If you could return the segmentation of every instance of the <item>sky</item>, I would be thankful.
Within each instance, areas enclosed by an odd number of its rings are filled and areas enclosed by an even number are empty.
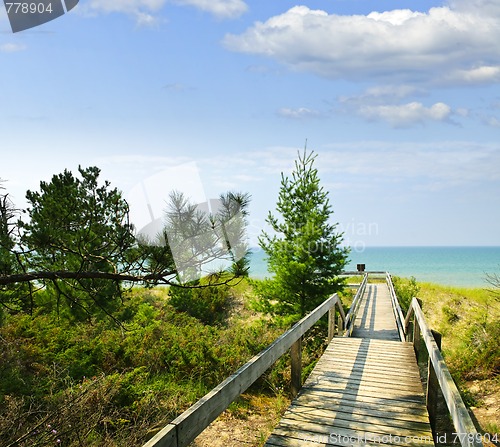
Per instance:
[[[226,190],[250,193],[249,241],[254,246],[269,211],[275,208],[282,173],[290,175],[299,150],[314,150],[322,186],[328,191],[338,231],[344,232],[344,243],[361,250],[366,246],[500,245],[500,0],[401,1],[340,0],[318,1],[255,0],[81,0],[77,7],[55,20],[27,31],[12,33],[4,7],[0,4],[0,178],[17,207],[26,207],[25,193],[67,168],[75,173],[79,165],[101,167],[102,177],[121,190],[131,203],[132,219],[138,228],[151,218],[151,204],[156,218],[161,213],[170,189],[186,191],[198,202],[217,197]]]

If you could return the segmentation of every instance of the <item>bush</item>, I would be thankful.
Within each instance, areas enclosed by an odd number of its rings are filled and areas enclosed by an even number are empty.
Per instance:
[[[497,320],[490,323],[482,324],[472,324],[461,338],[459,343],[455,352],[450,353],[451,366],[458,375],[461,380],[485,379],[500,375],[500,347],[498,341],[500,338],[500,321]]]
[[[400,305],[404,313],[406,314],[410,306],[413,297],[417,297],[420,291],[420,288],[417,283],[416,278],[412,276],[409,278],[393,277],[393,282],[396,294],[399,300]]]
[[[72,323],[54,313],[38,314],[33,317],[23,314],[11,315],[7,312],[0,333],[0,445],[9,445],[22,436],[19,447],[63,445],[67,447],[134,446],[144,443],[153,428],[163,426],[244,364],[247,360],[270,344],[283,331],[262,320],[246,321],[226,326],[210,326],[187,314],[179,312],[167,303],[160,291],[141,291],[126,295],[120,319],[124,323],[121,327],[111,322],[108,318],[87,323]]]
[[[230,295],[228,286],[206,286],[197,288],[170,287],[170,304],[176,309],[196,318],[205,324],[212,325],[224,323],[228,311]]]

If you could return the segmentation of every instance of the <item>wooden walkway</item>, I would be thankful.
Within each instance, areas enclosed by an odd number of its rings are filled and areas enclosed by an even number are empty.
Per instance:
[[[395,318],[393,313],[389,290],[386,284],[368,284],[358,312],[353,332],[351,337],[400,341]]]
[[[423,390],[412,344],[400,341],[392,309],[387,284],[368,284],[356,320],[352,337],[338,337],[333,339],[305,383],[301,391],[267,441],[266,446],[308,447],[329,446],[379,446],[383,444],[394,445],[427,446],[434,445]]]

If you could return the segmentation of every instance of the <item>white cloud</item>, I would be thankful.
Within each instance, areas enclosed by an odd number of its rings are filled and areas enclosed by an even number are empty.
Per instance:
[[[329,78],[338,79],[381,81],[385,83],[412,83],[417,82],[437,84],[451,81],[464,83],[495,82],[499,80],[498,66],[495,62],[500,59],[500,26],[500,7],[486,0],[474,2],[477,7],[480,2],[485,8],[472,8],[465,0],[454,2],[451,8],[447,6],[432,8],[426,13],[418,13],[407,10],[396,10],[379,13],[373,12],[367,15],[336,15],[302,6],[297,6],[264,22],[257,22],[240,35],[227,34],[223,42],[227,48],[234,51],[267,56],[296,70],[307,71]]]
[[[194,6],[196,8],[209,13],[216,17],[224,19],[227,18],[235,18],[240,16],[248,10],[248,7],[243,0],[175,0],[175,3],[182,5]]]
[[[429,107],[425,107],[422,103],[416,102],[412,102],[401,105],[362,106],[358,112],[361,116],[369,120],[377,121],[380,120],[388,122],[392,127],[397,128],[410,127],[417,124],[422,124],[428,121],[445,121],[449,119],[452,112],[450,107],[443,103],[437,103]]]
[[[145,11],[155,12],[161,9],[165,5],[165,0],[91,0],[90,4],[90,8],[96,11],[105,12],[105,13],[112,12],[137,13]]]
[[[128,14],[135,17],[138,25],[147,25],[149,26],[158,24],[158,19],[154,14],[159,12],[167,3],[176,4],[182,6],[190,6],[205,12],[209,13],[218,18],[224,19],[235,18],[243,14],[248,8],[246,4],[243,0],[91,0],[87,7],[82,9],[82,13],[105,13],[118,12]]]
[[[7,43],[5,44],[1,44],[0,47],[0,52],[5,53],[10,53],[22,51],[26,49],[26,47],[24,44],[12,43]]]
[[[484,120],[487,125],[492,127],[499,128],[500,128],[500,119],[494,116],[489,116]]]
[[[165,85],[163,88],[168,91],[173,92],[183,92],[192,91],[196,90],[196,88],[182,83],[176,82],[174,83],[170,83]]]
[[[295,119],[314,118],[321,116],[321,114],[319,111],[313,110],[305,107],[295,108],[296,109],[288,108],[282,108],[278,110],[277,114],[282,117],[287,118]]]
[[[481,66],[481,67],[464,70],[456,70],[448,74],[447,78],[451,81],[462,83],[473,84],[477,84],[496,83],[500,81],[500,66]]]

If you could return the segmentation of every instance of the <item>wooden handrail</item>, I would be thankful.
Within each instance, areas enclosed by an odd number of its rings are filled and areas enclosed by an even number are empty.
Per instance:
[[[397,326],[399,335],[401,341],[406,341],[405,322],[405,318],[403,313],[393,285],[392,278],[388,271],[386,273],[386,280],[389,290],[394,314],[396,321]]]
[[[329,311],[329,338],[334,337],[331,328],[335,323],[335,307],[337,307],[340,315],[339,319],[345,328],[346,317],[343,310],[341,301],[336,293],[329,298],[278,338],[267,348],[253,358],[165,427],[142,447],[186,447],[239,396],[244,392],[277,360],[293,346],[292,352],[299,358],[292,359],[292,367],[295,363],[295,370],[292,370],[292,376],[301,378],[296,368],[300,368],[300,344],[303,336],[325,313]]]
[[[346,330],[343,337],[350,337],[352,333],[357,313],[359,309],[362,298],[365,291],[368,280],[368,275],[369,274],[365,273],[362,281],[359,287],[355,296],[348,312],[345,319],[345,326]]]
[[[418,331],[413,331],[419,342],[421,335],[425,343],[429,355],[429,359],[445,400],[453,422],[457,435],[462,447],[482,447],[481,436],[477,432],[466,407],[463,401],[443,358],[432,332],[428,327],[421,307],[417,299],[413,297],[405,321],[405,333],[407,333],[412,317],[414,317],[414,328],[418,327]],[[415,338],[413,341],[415,346],[416,341]]]

